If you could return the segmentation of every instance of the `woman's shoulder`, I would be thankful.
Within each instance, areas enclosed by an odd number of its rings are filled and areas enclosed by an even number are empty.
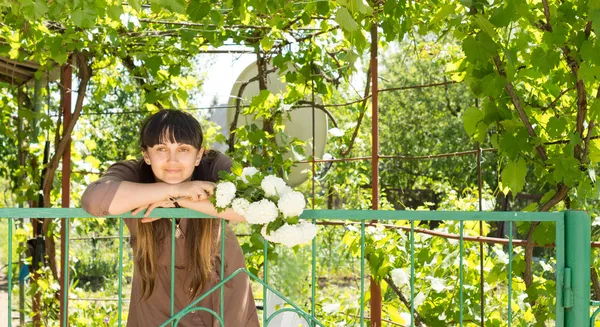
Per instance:
[[[226,155],[218,151],[214,150],[209,150],[206,155],[210,163],[210,170],[213,180],[218,180],[218,175],[219,171],[231,171],[232,163],[232,159]]]

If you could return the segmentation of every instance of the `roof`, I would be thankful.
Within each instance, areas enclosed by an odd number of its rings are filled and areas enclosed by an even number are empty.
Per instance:
[[[10,84],[13,86],[20,86],[28,82],[33,78],[35,73],[41,67],[38,63],[31,61],[18,61],[14,60],[4,57],[0,57],[0,82],[5,82]]]

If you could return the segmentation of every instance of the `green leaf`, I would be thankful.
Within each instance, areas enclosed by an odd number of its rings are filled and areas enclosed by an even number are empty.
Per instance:
[[[192,21],[200,21],[207,16],[210,12],[210,4],[208,3],[203,2],[199,0],[191,0],[189,4],[188,5],[186,12]]]
[[[23,0],[21,3],[22,10],[24,17],[30,20],[37,20],[43,17],[48,12],[48,8],[44,1],[40,0]]]
[[[162,58],[158,56],[155,56],[144,59],[145,65],[153,75],[157,75],[156,74],[160,69],[160,68],[163,63]]]
[[[563,116],[557,117],[552,116],[548,121],[546,125],[546,131],[551,139],[558,139],[562,137],[564,132],[565,132],[568,122],[567,121]]]
[[[507,1],[507,5],[498,9],[494,11],[490,19],[490,23],[498,27],[507,27],[512,22],[518,20],[519,17],[511,1]]]
[[[478,139],[481,138],[482,133],[485,138],[485,132],[487,128],[483,121],[483,112],[475,107],[468,107],[463,114],[463,122],[464,128],[468,135],[474,137]]]
[[[517,194],[519,192],[523,189],[525,182],[525,177],[527,173],[527,169],[526,162],[523,158],[519,158],[516,162],[512,160],[508,162],[508,163],[503,170],[501,176],[502,183],[508,187],[512,191],[513,195]]]
[[[178,13],[184,13],[186,12],[186,8],[187,2],[184,0],[161,0],[161,3],[164,8],[173,12]]]
[[[482,62],[487,62],[496,52],[497,47],[495,43],[490,36],[486,33],[481,32],[475,37],[469,36],[464,39],[462,47],[464,52],[467,57],[467,60],[473,63]]]
[[[477,14],[474,19],[481,29],[483,31],[492,38],[492,39],[497,37],[496,32],[496,27],[486,18],[482,15],[481,14]]]
[[[79,27],[85,28],[89,28],[94,26],[96,22],[96,11],[92,8],[88,6],[82,9],[78,9],[72,12],[71,16],[74,24]]]
[[[275,41],[272,37],[268,36],[264,36],[260,41],[260,43],[264,51],[270,51],[273,46]]]
[[[209,13],[212,23],[216,25],[220,25],[222,21],[222,14],[217,10],[211,10],[210,15]]]
[[[557,66],[560,60],[560,56],[555,50],[550,50],[546,51],[539,47],[532,52],[531,57],[531,62],[532,66],[537,68],[541,73],[548,74],[553,68]]]
[[[253,107],[260,106],[271,94],[272,93],[268,90],[261,90],[260,93],[252,98],[250,106]]]
[[[107,15],[112,19],[116,21],[120,21],[120,16],[124,13],[123,8],[122,6],[118,5],[112,5],[114,6],[110,6],[107,10]]]
[[[352,16],[349,12],[345,7],[340,7],[336,13],[335,17],[335,21],[345,30],[350,32],[354,32],[358,29],[358,25]]]
[[[128,0],[129,5],[135,10],[139,13],[140,13],[142,9],[141,4],[141,0]]]

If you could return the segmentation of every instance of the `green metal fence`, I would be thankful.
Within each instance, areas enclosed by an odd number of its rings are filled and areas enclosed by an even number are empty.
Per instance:
[[[556,231],[556,291],[555,326],[580,327],[592,327],[599,308],[590,318],[590,307],[599,305],[600,303],[590,301],[590,218],[587,213],[575,211],[542,213],[534,212],[460,212],[438,211],[369,211],[347,210],[306,210],[301,219],[312,219],[316,221],[359,221],[361,226],[360,293],[360,326],[365,326],[365,287],[364,283],[365,269],[365,225],[373,220],[382,221],[404,220],[410,222],[410,257],[411,319],[410,326],[415,326],[415,260],[414,256],[415,234],[415,221],[458,221],[460,226],[459,300],[459,326],[464,326],[463,315],[465,299],[463,297],[463,266],[464,238],[463,233],[465,221],[510,221],[509,234],[508,301],[507,305],[508,318],[507,325],[511,327],[512,317],[512,269],[513,253],[512,222],[554,222]],[[219,322],[221,326],[225,326],[227,317],[223,317],[223,300],[218,312],[206,308],[196,307],[197,303],[213,292],[219,292],[223,299],[223,284],[238,274],[248,274],[250,278],[262,285],[265,302],[268,289],[288,302],[291,307],[282,308],[267,316],[267,303],[263,303],[264,307],[262,318],[264,327],[276,316],[284,312],[295,312],[306,319],[311,325],[324,326],[315,315],[316,271],[316,240],[312,241],[312,293],[310,310],[303,309],[291,302],[269,285],[269,264],[265,259],[263,280],[245,269],[239,269],[228,276],[224,276],[224,268],[225,258],[221,259],[221,272],[222,280],[210,290],[181,311],[175,313],[173,301],[171,301],[171,318],[161,326],[176,325],[183,316],[192,311],[206,311],[212,314]],[[25,218],[62,218],[67,220],[67,226],[70,218],[88,218],[92,217],[81,209],[0,209],[0,218],[7,218],[8,232],[9,262],[13,262],[12,251],[13,225],[16,219]],[[119,219],[119,279],[118,326],[122,325],[123,241],[123,218],[131,218],[130,214],[109,217]],[[187,218],[207,218],[203,214],[185,209],[156,209],[152,217]],[[8,295],[8,327],[12,326],[11,316],[12,288],[12,269],[8,269],[9,290]],[[171,270],[175,270],[175,238],[172,234]],[[171,299],[174,298],[174,278],[171,278]],[[67,271],[70,263],[66,260],[63,269]],[[264,254],[266,259],[268,247],[265,241]],[[69,234],[66,230],[67,249],[68,254]],[[61,326],[68,326],[66,315]],[[68,300],[68,293],[63,299],[65,307]],[[220,252],[224,255],[224,241]],[[175,231],[174,219],[172,233]],[[222,228],[224,238],[225,229]]]

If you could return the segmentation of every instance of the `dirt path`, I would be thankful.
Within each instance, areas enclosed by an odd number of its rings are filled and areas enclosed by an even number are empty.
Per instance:
[[[6,276],[0,275],[0,327],[4,327],[8,325],[8,296],[7,292],[8,286],[8,282]]]

